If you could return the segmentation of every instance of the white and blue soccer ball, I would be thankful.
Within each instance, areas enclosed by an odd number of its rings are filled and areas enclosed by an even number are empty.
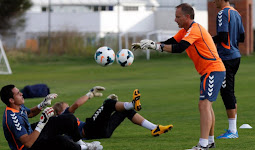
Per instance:
[[[133,63],[134,59],[134,55],[133,54],[130,50],[126,49],[121,49],[123,50],[119,50],[116,56],[116,60],[118,64],[119,64],[123,67],[125,67],[129,66]]]
[[[95,53],[94,58],[97,63],[102,66],[107,66],[112,65],[115,60],[115,54],[113,50],[109,47],[105,46],[98,48],[96,52]]]

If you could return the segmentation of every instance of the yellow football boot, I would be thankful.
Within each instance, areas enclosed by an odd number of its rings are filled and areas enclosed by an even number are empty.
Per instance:
[[[141,95],[138,89],[135,89],[133,93],[133,98],[132,102],[136,111],[140,111],[141,109],[140,97]]]
[[[155,137],[160,135],[161,134],[165,133],[172,129],[173,127],[173,125],[171,124],[166,126],[159,125],[154,129],[151,131],[152,136],[156,136]]]

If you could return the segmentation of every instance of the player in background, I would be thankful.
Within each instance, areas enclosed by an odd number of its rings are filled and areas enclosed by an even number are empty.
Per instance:
[[[186,50],[187,54],[192,60],[198,73],[201,75],[200,81],[200,98],[199,102],[200,122],[200,136],[199,143],[191,149],[198,150],[202,150],[215,147],[214,136],[214,131],[215,119],[214,112],[212,106],[213,102],[216,101],[219,91],[225,76],[225,69],[224,65],[217,52],[217,50],[212,38],[205,28],[204,28],[199,24],[194,21],[194,9],[188,3],[183,3],[176,7],[175,19],[180,29],[178,33],[173,37],[165,41],[157,43],[153,41],[149,40],[141,40],[140,43],[132,43],[132,50],[141,49],[151,49],[156,50],[162,52],[180,53]]]
[[[77,117],[77,121],[79,125],[79,130],[82,136],[86,139],[91,139],[110,138],[116,128],[122,123],[126,117],[135,124],[139,125],[150,130],[153,136],[157,136],[170,130],[174,125],[161,126],[163,125],[156,125],[143,118],[141,115],[136,112],[141,109],[140,97],[140,93],[137,88],[133,93],[133,100],[130,102],[122,102],[118,101],[118,96],[114,94],[109,95],[100,107],[94,113],[91,118],[86,118],[86,122],[80,121]],[[91,89],[89,93],[81,97],[74,102],[70,107],[67,103],[63,102],[59,102],[54,105],[55,114],[61,115],[64,114],[74,113],[76,109],[77,109],[89,100],[95,96],[102,96],[101,91],[105,90],[105,88],[100,86],[96,86]]]
[[[229,124],[228,130],[223,134],[217,137],[219,139],[225,138],[223,139],[239,138],[236,125],[237,119],[237,104],[234,87],[235,85],[235,76],[238,70],[240,63],[241,54],[238,48],[239,42],[244,42],[245,37],[244,34],[244,29],[241,17],[237,10],[230,6],[229,0],[213,0],[217,8],[222,10],[218,12],[217,19],[217,35],[213,37],[214,42],[217,43],[217,48],[220,58],[222,59],[226,69],[226,77],[220,90],[223,101],[225,106]]]
[[[80,134],[78,129],[77,121],[73,114],[68,114],[62,115],[58,117],[53,117],[54,111],[52,107],[44,108],[52,103],[50,102],[57,97],[57,94],[48,94],[45,98],[41,103],[34,107],[30,109],[24,106],[25,101],[23,95],[15,85],[7,85],[1,88],[0,94],[2,102],[6,104],[6,107],[3,116],[3,120],[2,124],[5,137],[9,145],[10,149],[15,150],[53,150],[59,149],[64,150],[87,150],[89,146],[80,145],[74,142],[81,140]],[[35,129],[33,130],[30,123],[28,119],[36,116],[40,113],[42,109],[44,109],[40,118],[40,121],[35,125]],[[64,134],[72,137],[73,141],[68,138],[61,135]],[[92,145],[94,149],[97,146]]]

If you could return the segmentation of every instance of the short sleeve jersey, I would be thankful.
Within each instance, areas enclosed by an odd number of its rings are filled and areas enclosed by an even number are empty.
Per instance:
[[[199,24],[195,22],[193,22],[190,26],[190,27],[187,32],[184,28],[183,28],[179,30],[179,31],[174,37],[174,38],[178,43],[182,40],[186,41],[191,44],[190,45],[186,50],[186,51],[188,55],[192,60],[194,64],[197,71],[200,75],[205,75],[203,74],[208,73],[216,71],[225,71],[225,69],[224,65],[222,61],[219,57],[216,47],[211,36],[207,31],[205,28],[204,28]]]
[[[26,108],[23,104],[22,106],[21,104],[20,111],[17,110],[9,107],[6,107],[3,115],[3,121],[2,123],[5,137],[8,142],[9,146],[12,150],[26,150],[27,148],[20,142],[19,138],[23,135],[28,134],[28,135],[32,133],[33,131],[30,124],[28,120],[28,114],[30,113],[30,109]]]
[[[228,34],[228,43],[226,44],[222,42],[217,44],[217,47],[219,55],[222,60],[229,60],[241,57],[241,56],[240,52],[238,48],[238,44],[240,40],[240,34],[243,34],[244,32],[244,28],[243,26],[241,17],[237,10],[236,11],[233,7],[227,6],[222,9],[222,10],[218,12],[217,19],[217,33],[219,36],[219,32],[227,32]]]

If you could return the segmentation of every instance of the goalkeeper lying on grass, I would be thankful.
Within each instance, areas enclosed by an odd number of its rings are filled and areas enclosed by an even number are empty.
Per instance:
[[[82,136],[86,139],[91,139],[110,138],[114,131],[121,123],[126,117],[135,124],[139,125],[150,130],[153,136],[158,136],[161,134],[166,132],[171,129],[174,125],[161,126],[163,125],[156,125],[150,122],[137,113],[141,108],[140,99],[140,94],[137,88],[133,93],[133,100],[130,102],[122,102],[118,101],[117,95],[113,94],[109,95],[100,107],[94,113],[91,118],[86,118],[86,123],[81,121],[77,119],[79,127],[79,130]],[[67,103],[61,102],[56,103],[53,107],[55,114],[59,115],[63,114],[74,113],[76,109],[82,105],[88,100],[94,97],[98,97],[104,95],[100,92],[106,89],[100,86],[95,86],[85,95],[81,97],[74,103],[69,107]]]
[[[52,107],[46,107],[51,104],[51,101],[57,97],[57,94],[48,94],[45,98],[41,103],[36,106],[29,109],[24,105],[25,101],[23,95],[15,85],[7,85],[1,88],[0,94],[2,102],[7,105],[6,106],[3,117],[3,122],[2,122],[4,134],[9,146],[13,150],[50,150],[59,150],[57,149],[66,150],[89,150],[102,147],[98,142],[93,142],[88,145],[81,145],[77,142],[82,138],[78,130],[77,120],[73,114],[65,114],[54,118],[54,111]],[[29,119],[38,115],[42,111],[39,122],[32,124],[29,123]],[[70,140],[67,136],[62,136],[63,134],[67,135],[74,140]]]

